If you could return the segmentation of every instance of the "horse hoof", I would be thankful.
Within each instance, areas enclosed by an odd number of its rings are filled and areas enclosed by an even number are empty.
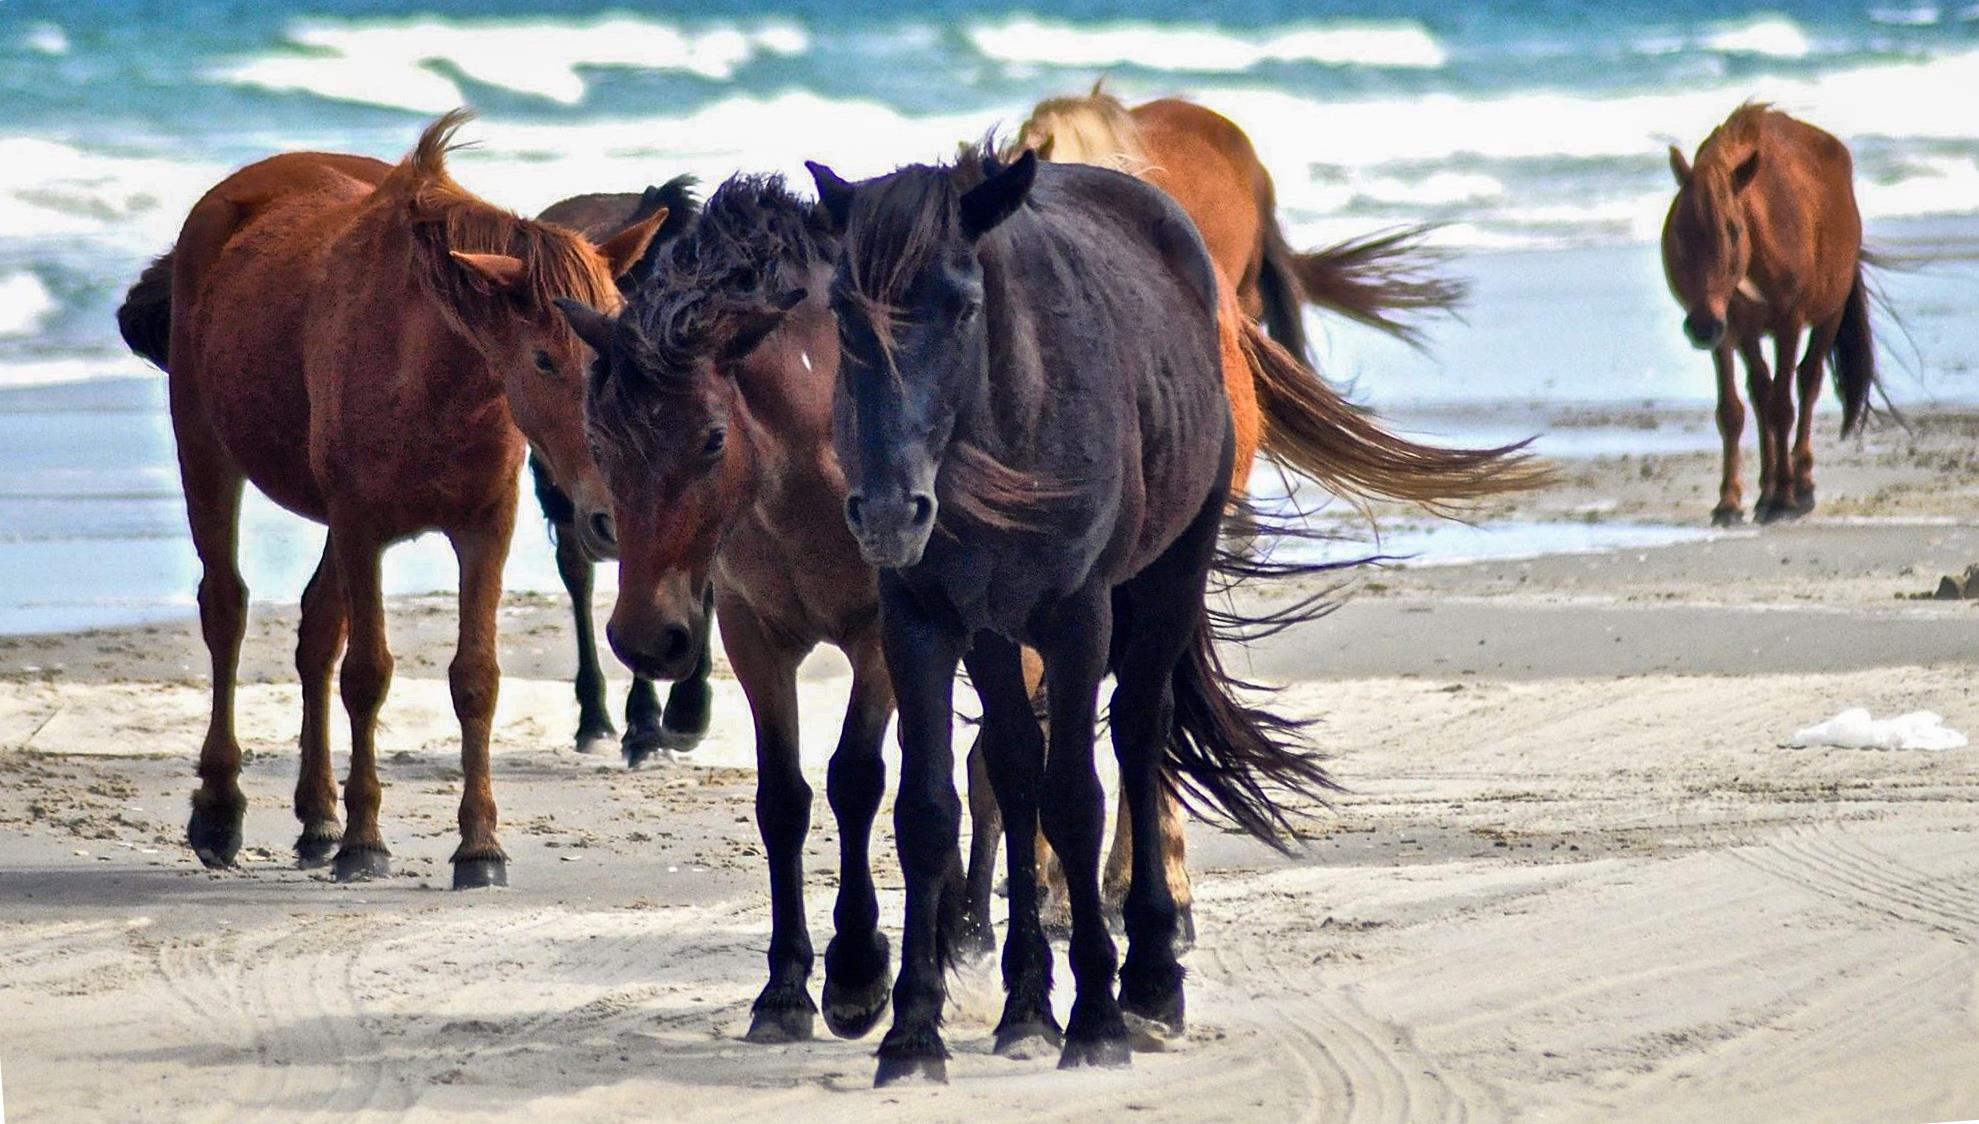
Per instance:
[[[658,739],[660,747],[673,753],[687,753],[696,748],[702,740],[706,732],[706,727],[694,730],[678,729],[663,724],[659,732]]]
[[[945,1058],[940,1056],[911,1056],[903,1057],[882,1055],[879,1059],[874,1081],[874,1088],[886,1087],[918,1079],[928,1083],[946,1085],[948,1081],[946,1070]]]
[[[336,855],[332,865],[333,878],[336,882],[343,883],[387,878],[391,875],[389,851],[381,844],[361,845],[354,847],[346,844]]]
[[[1131,1065],[1131,1050],[1127,1037],[1107,1037],[1103,1038],[1069,1038],[1065,1043],[1058,1065],[1060,1070],[1086,1067],[1121,1068]]]
[[[615,731],[608,729],[600,732],[580,732],[576,738],[574,748],[577,753],[588,755],[598,755],[608,753],[619,742]]]
[[[810,1010],[794,1008],[758,1009],[752,1012],[750,1027],[744,1037],[745,1041],[759,1045],[771,1045],[810,1041],[814,1036],[814,1015]]]
[[[454,860],[454,867],[452,889],[465,890],[507,886],[506,859],[498,856]]]
[[[1816,507],[1816,500],[1813,492],[1810,490],[1798,496],[1792,509],[1792,513],[1797,517],[1808,514],[1814,511]]]
[[[1762,503],[1755,508],[1755,522],[1763,525],[1770,524],[1785,518],[1791,518],[1792,510],[1790,506],[1785,504],[1767,501]]]
[[[822,991],[822,1010],[826,1026],[833,1035],[842,1039],[859,1039],[870,1033],[884,1012],[891,997],[891,986],[883,977],[863,986],[849,987],[838,984],[828,973]]]
[[[1063,1031],[1047,1016],[1034,1015],[1017,1021],[1007,1021],[997,1027],[993,1051],[997,1056],[1013,1060],[1032,1060],[1046,1057],[1063,1046]]]
[[[242,845],[241,818],[237,815],[214,814],[195,808],[187,826],[187,840],[190,847],[205,867],[212,869],[223,869],[236,866],[236,857]]]
[[[640,768],[646,761],[666,750],[664,731],[654,728],[647,727],[629,729],[620,743],[626,767],[630,769]]]
[[[1713,511],[1711,523],[1715,527],[1734,527],[1742,524],[1744,519],[1743,512],[1737,508],[1720,508]]]
[[[333,825],[306,827],[294,843],[298,869],[305,870],[318,869],[329,865],[342,839],[342,831]]]

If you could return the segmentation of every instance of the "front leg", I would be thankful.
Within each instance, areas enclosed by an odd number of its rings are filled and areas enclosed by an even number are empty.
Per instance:
[[[1745,419],[1745,410],[1735,376],[1733,351],[1730,342],[1724,342],[1712,352],[1717,384],[1717,422],[1722,444],[1722,470],[1719,501],[1712,514],[1713,526],[1735,526],[1743,520],[1743,509],[1741,483],[1741,445]]]
[[[449,669],[449,684],[462,735],[463,792],[459,808],[460,843],[452,859],[454,890],[507,886],[506,855],[497,838],[497,811],[492,792],[490,746],[492,723],[499,690],[500,673],[497,656],[497,624],[502,588],[502,574],[512,530],[513,505],[509,503],[489,525],[450,534],[460,566],[459,635],[457,653]]]
[[[695,748],[710,728],[712,711],[712,689],[709,682],[712,672],[712,631],[705,632],[697,659],[689,674],[674,683],[669,692],[660,729],[661,744],[671,752],[684,753]],[[711,584],[703,597],[703,616],[713,613],[715,594]]]
[[[1755,522],[1768,522],[1777,502],[1780,483],[1775,476],[1776,455],[1774,447],[1774,431],[1768,420],[1768,408],[1772,395],[1772,376],[1756,336],[1746,338],[1739,343],[1738,348],[1747,370],[1749,400],[1756,415],[1760,462],[1759,481],[1759,497],[1754,507]]]
[[[1099,852],[1104,823],[1104,800],[1093,759],[1098,684],[1105,670],[1112,625],[1112,607],[1108,592],[1088,590],[1056,609],[1047,640],[1039,646],[1044,654],[1050,722],[1049,743],[1040,813],[1045,832],[1064,867],[1073,925],[1070,958],[1077,988],[1060,1063],[1061,1069],[1089,1065],[1114,1066],[1129,1064],[1127,1030],[1113,989],[1118,957],[1104,917],[1099,890]]]
[[[1024,1058],[1062,1045],[1062,1031],[1050,1006],[1052,955],[1040,918],[1035,847],[1039,782],[1045,747],[1017,645],[991,634],[978,634],[966,662],[983,707],[983,723],[978,748],[1003,815],[1008,847],[1008,887],[1009,921],[1002,964],[1006,1003],[996,1031],[995,1052],[1003,1057]]]
[[[1772,397],[1763,410],[1764,423],[1772,429],[1774,457],[1773,475],[1776,482],[1776,498],[1770,519],[1796,518],[1800,513],[1793,461],[1793,438],[1795,419],[1794,398],[1801,331],[1796,327],[1778,329],[1775,333],[1775,359]]]
[[[792,644],[777,635],[740,599],[722,598],[718,609],[725,647],[754,715],[758,769],[756,817],[769,868],[773,926],[768,951],[769,980],[753,1005],[747,1040],[758,1044],[810,1040],[817,1009],[807,990],[814,954],[804,910],[802,849],[809,825],[812,791],[801,773],[796,670],[808,646]]]
[[[954,785],[952,739],[954,677],[965,641],[960,630],[935,620],[904,587],[897,573],[881,574],[882,625],[885,655],[899,703],[902,767],[895,812],[896,834],[907,896],[901,962],[893,997],[894,1021],[880,1047],[875,1084],[881,1086],[917,1075],[945,1083],[947,1052],[939,1031],[945,994],[944,972],[949,959],[942,932],[942,905],[956,861],[961,807]]]
[[[852,687],[839,743],[828,766],[828,799],[838,825],[840,842],[840,884],[834,911],[834,934],[825,952],[824,1015],[827,1026],[837,1037],[858,1038],[872,1030],[891,996],[889,944],[878,926],[878,905],[871,871],[870,850],[871,828],[884,793],[885,767],[881,754],[883,735],[893,711],[892,687],[881,648],[879,631],[876,625],[843,648],[853,667]]]
[[[617,734],[606,707],[605,696],[606,681],[598,655],[592,609],[594,565],[582,547],[574,523],[563,521],[555,525],[555,558],[559,575],[571,600],[578,662],[574,688],[580,712],[574,747],[581,753],[600,753]],[[532,468],[538,463],[532,459]]]
[[[392,677],[393,658],[387,645],[380,568],[382,543],[358,521],[338,521],[333,514],[329,541],[333,543],[349,619],[348,641],[341,671],[341,694],[351,731],[350,765],[344,788],[346,824],[341,845],[332,863],[333,877],[341,883],[390,875],[389,851],[380,832],[378,820],[381,789],[377,773],[376,722]]]

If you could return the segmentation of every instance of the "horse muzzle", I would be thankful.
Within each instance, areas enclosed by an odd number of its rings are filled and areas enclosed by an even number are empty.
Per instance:
[[[607,640],[614,653],[630,670],[647,679],[669,681],[684,679],[694,671],[701,648],[693,622],[685,620],[655,622],[651,627],[626,627],[615,621],[607,625]]]
[[[1726,330],[1726,324],[1723,318],[1706,313],[1698,313],[1694,312],[1686,317],[1683,325],[1685,334],[1696,348],[1703,350],[1714,350],[1722,343]]]
[[[905,569],[920,561],[932,532],[938,505],[933,496],[922,491],[888,496],[869,495],[855,490],[846,500],[845,514],[864,561],[878,569]]]

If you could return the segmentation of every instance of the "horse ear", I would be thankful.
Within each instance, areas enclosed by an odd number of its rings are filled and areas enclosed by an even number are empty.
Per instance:
[[[668,217],[669,210],[662,205],[644,219],[632,224],[595,247],[606,261],[612,277],[616,279],[625,275],[642,259],[653,238]]]
[[[1760,158],[1759,150],[1755,150],[1733,170],[1731,177],[1732,188],[1735,194],[1742,192],[1749,186],[1756,176]]]
[[[521,288],[527,277],[527,264],[521,259],[510,255],[451,251],[449,255],[471,275],[493,291],[514,291]]]
[[[1035,178],[1038,164],[1037,151],[1028,149],[1014,162],[964,194],[960,201],[962,227],[966,236],[973,240],[980,238],[1017,211],[1027,197]]]
[[[737,315],[733,321],[729,336],[720,349],[717,361],[730,362],[741,359],[754,351],[769,334],[781,326],[789,309],[807,297],[807,290],[800,288],[771,299],[762,305]]]
[[[843,232],[849,215],[853,186],[822,163],[806,161],[806,167],[813,176],[819,199],[830,218],[834,230]]]
[[[577,300],[560,297],[552,301],[569,322],[574,333],[595,352],[603,354],[608,350],[612,335],[614,323],[612,318]]]
[[[1692,167],[1681,150],[1674,144],[1669,146],[1669,163],[1674,177],[1680,188],[1689,185],[1692,177]]]

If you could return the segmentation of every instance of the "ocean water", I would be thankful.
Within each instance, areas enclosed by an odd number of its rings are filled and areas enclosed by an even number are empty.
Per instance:
[[[1851,143],[1871,237],[1922,264],[1883,283],[1915,346],[1890,391],[1907,404],[1979,400],[1979,341],[1968,324],[1979,281],[1979,5],[1868,0],[1740,6],[1684,0],[1621,3],[1235,0],[1208,10],[1181,0],[1041,0],[1015,9],[962,0],[908,6],[864,0],[713,0],[675,8],[577,0],[293,3],[286,0],[0,0],[0,632],[187,609],[193,572],[156,373],[121,349],[111,313],[143,261],[169,244],[190,202],[232,167],[277,150],[311,147],[397,157],[432,115],[464,103],[482,111],[454,170],[474,190],[524,212],[580,191],[633,189],[686,171],[711,184],[736,169],[800,171],[803,159],[823,159],[853,177],[951,153],[957,141],[1015,124],[1038,98],[1082,89],[1101,74],[1128,99],[1184,92],[1240,121],[1271,168],[1292,240],[1316,244],[1400,223],[1432,222],[1476,294],[1464,321],[1437,324],[1428,356],[1317,318],[1326,368],[1375,404],[1707,400],[1709,366],[1683,343],[1653,245],[1670,192],[1664,146],[1691,147],[1742,99],[1763,97],[1832,129]],[[259,596],[292,597],[314,561],[313,531],[274,511],[250,506],[248,575]],[[398,589],[452,584],[444,547],[428,541],[392,562]],[[548,555],[526,531],[518,539],[512,584],[553,589]]]

